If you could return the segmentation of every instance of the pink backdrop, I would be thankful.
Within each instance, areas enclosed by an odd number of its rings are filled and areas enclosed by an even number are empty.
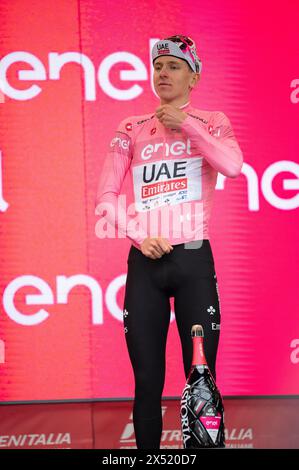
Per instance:
[[[238,179],[218,178],[211,227],[211,241],[219,284],[222,324],[217,370],[218,385],[224,395],[298,394],[299,382],[298,264],[299,148],[298,129],[299,107],[299,7],[297,2],[278,3],[265,7],[258,1],[217,0],[186,3],[178,0],[166,1],[121,2],[121,8],[111,8],[111,2],[94,0],[52,1],[2,0],[0,6],[0,291],[2,300],[0,312],[0,400],[5,401],[81,398],[132,397],[134,392],[133,376],[123,334],[122,313],[127,255],[130,245],[128,240],[99,240],[95,234],[94,199],[102,162],[115,129],[124,117],[153,112],[160,103],[152,89],[150,53],[152,43],[170,34],[183,33],[194,38],[204,64],[199,87],[192,93],[192,105],[198,108],[223,111],[227,113],[244,154],[243,172]],[[183,366],[176,324],[173,320],[169,332],[167,351],[167,371],[164,396],[180,395],[184,384]],[[125,180],[124,193],[130,187]]]

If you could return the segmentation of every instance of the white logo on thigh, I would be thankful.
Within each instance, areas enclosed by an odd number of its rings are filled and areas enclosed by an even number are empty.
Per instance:
[[[128,316],[129,312],[125,309],[123,311],[123,315],[124,319]],[[128,327],[126,326],[125,325],[124,329],[125,335],[128,331]]]
[[[220,324],[219,324],[212,322],[212,330],[220,330]]]
[[[212,306],[210,306],[207,310],[210,315],[214,315],[214,314],[216,311],[214,307]]]

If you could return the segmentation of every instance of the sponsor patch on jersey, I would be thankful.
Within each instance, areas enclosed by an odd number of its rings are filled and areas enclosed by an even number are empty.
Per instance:
[[[203,158],[188,158],[186,159],[171,159],[164,161],[161,160],[133,166],[132,170],[134,186],[136,209],[139,212],[148,211],[166,205],[173,205],[194,200],[201,200],[202,196],[202,166]]]

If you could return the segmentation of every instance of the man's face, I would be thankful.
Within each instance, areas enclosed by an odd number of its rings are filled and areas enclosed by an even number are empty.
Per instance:
[[[172,56],[161,56],[156,59],[153,64],[154,70],[154,74],[153,81],[155,90],[162,101],[165,102],[176,100],[180,98],[187,98],[191,90],[190,84],[194,85],[197,81],[199,77],[199,74],[194,73],[190,68],[186,61]]]

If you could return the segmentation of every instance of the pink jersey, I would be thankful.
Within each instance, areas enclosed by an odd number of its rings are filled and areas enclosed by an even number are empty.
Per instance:
[[[97,213],[105,216],[109,224],[117,228],[121,236],[127,236],[138,249],[146,237],[166,237],[172,245],[196,240],[209,238],[208,226],[211,213],[213,198],[218,172],[232,178],[239,176],[243,162],[243,157],[229,120],[223,112],[194,109],[189,102],[179,108],[188,114],[179,129],[166,128],[153,113],[140,116],[131,116],[121,122],[110,144],[110,149],[106,156],[99,181],[96,199]],[[134,194],[134,215],[123,203],[119,203],[121,187],[127,171],[130,171]]]

